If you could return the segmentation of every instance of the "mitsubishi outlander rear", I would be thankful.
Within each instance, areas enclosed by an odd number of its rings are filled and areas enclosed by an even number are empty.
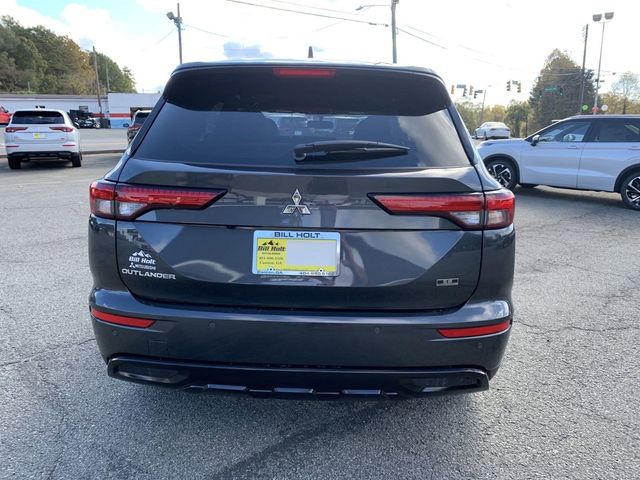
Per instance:
[[[500,364],[510,332],[513,311],[511,300],[515,245],[513,193],[503,189],[487,172],[474,149],[441,79],[427,69],[380,65],[275,62],[182,64],[172,75],[162,97],[116,167],[90,188],[89,254],[94,283],[90,298],[90,312],[98,345],[112,378],[185,389],[238,392],[260,395],[333,397],[343,395],[396,397],[485,390]],[[296,118],[296,129],[287,128],[286,117]]]

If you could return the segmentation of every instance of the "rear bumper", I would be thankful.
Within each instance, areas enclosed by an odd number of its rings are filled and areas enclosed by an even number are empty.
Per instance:
[[[469,393],[488,389],[489,381],[487,372],[476,368],[422,369],[394,369],[310,368],[235,366],[190,362],[181,362],[130,356],[115,356],[108,361],[108,372],[111,377],[139,383],[151,383],[178,389],[269,396],[330,398],[341,396],[370,397],[396,397],[421,396],[450,393]]]
[[[80,152],[78,146],[74,146],[72,147],[60,147],[43,150],[32,150],[29,148],[14,148],[6,147],[7,154],[14,158],[33,158],[40,157],[44,158],[47,157],[70,158],[72,154]]]
[[[91,294],[90,305],[104,312],[156,320],[150,328],[133,328],[107,323],[92,317],[93,327],[100,352],[109,365],[109,373],[116,378],[162,384],[181,388],[218,389],[215,385],[231,386],[239,391],[263,390],[278,394],[280,388],[338,392],[345,390],[370,390],[391,395],[432,393],[436,391],[472,391],[485,389],[500,365],[510,331],[480,337],[462,338],[443,338],[436,329],[488,325],[512,318],[511,305],[506,301],[471,303],[453,311],[436,314],[401,314],[358,312],[255,311],[232,309],[189,308],[143,303],[128,292],[97,290]],[[143,380],[154,375],[122,375],[122,364],[151,368],[158,365],[181,372],[178,381]],[[471,379],[462,386],[457,378],[464,374]],[[437,387],[441,390],[422,392],[424,387]],[[442,384],[419,383],[435,379]]]

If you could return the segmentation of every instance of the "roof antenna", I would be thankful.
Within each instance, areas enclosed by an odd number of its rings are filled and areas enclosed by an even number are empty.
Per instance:
[[[313,48],[314,47],[310,46],[308,48],[308,59],[313,59],[314,57]]]

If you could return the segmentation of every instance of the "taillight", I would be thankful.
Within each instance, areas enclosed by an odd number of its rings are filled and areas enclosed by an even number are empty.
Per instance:
[[[439,334],[447,338],[456,338],[471,337],[484,336],[504,332],[510,327],[511,322],[508,320],[498,323],[484,326],[474,327],[448,328],[438,329]]]
[[[74,128],[65,126],[57,126],[55,127],[48,127],[52,130],[60,131],[65,132],[70,132],[74,131]]]
[[[510,225],[513,221],[515,202],[513,193],[507,190],[483,193],[443,194],[389,195],[384,194],[370,195],[371,199],[390,214],[399,215],[423,215],[447,218],[463,228],[468,229],[493,229],[500,228]]]
[[[90,188],[90,198],[91,212],[95,215],[100,217],[127,220],[133,219],[150,210],[163,209],[198,209],[206,207],[224,195],[225,190],[200,190],[124,185],[117,185],[104,181],[95,181]]]
[[[18,131],[22,131],[27,129],[27,127],[11,127],[9,126],[5,128],[5,132],[8,133],[13,133]]]
[[[499,190],[485,193],[485,219],[484,224],[486,229],[496,229],[508,226],[513,223],[515,211],[515,197],[512,191],[506,190]]]
[[[141,328],[147,328],[154,324],[155,320],[146,319],[112,314],[104,312],[91,308],[90,311],[91,315],[96,318],[105,322],[125,326]]]
[[[301,68],[281,67],[272,68],[274,75],[280,77],[305,77],[326,78],[330,78],[334,77],[336,73],[336,69],[332,68]]]

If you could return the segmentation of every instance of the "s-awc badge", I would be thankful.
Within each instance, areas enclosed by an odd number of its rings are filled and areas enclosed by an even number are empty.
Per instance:
[[[340,234],[336,232],[288,231],[255,231],[253,239],[253,260],[252,273],[260,275],[303,276],[339,276],[340,242]]]

